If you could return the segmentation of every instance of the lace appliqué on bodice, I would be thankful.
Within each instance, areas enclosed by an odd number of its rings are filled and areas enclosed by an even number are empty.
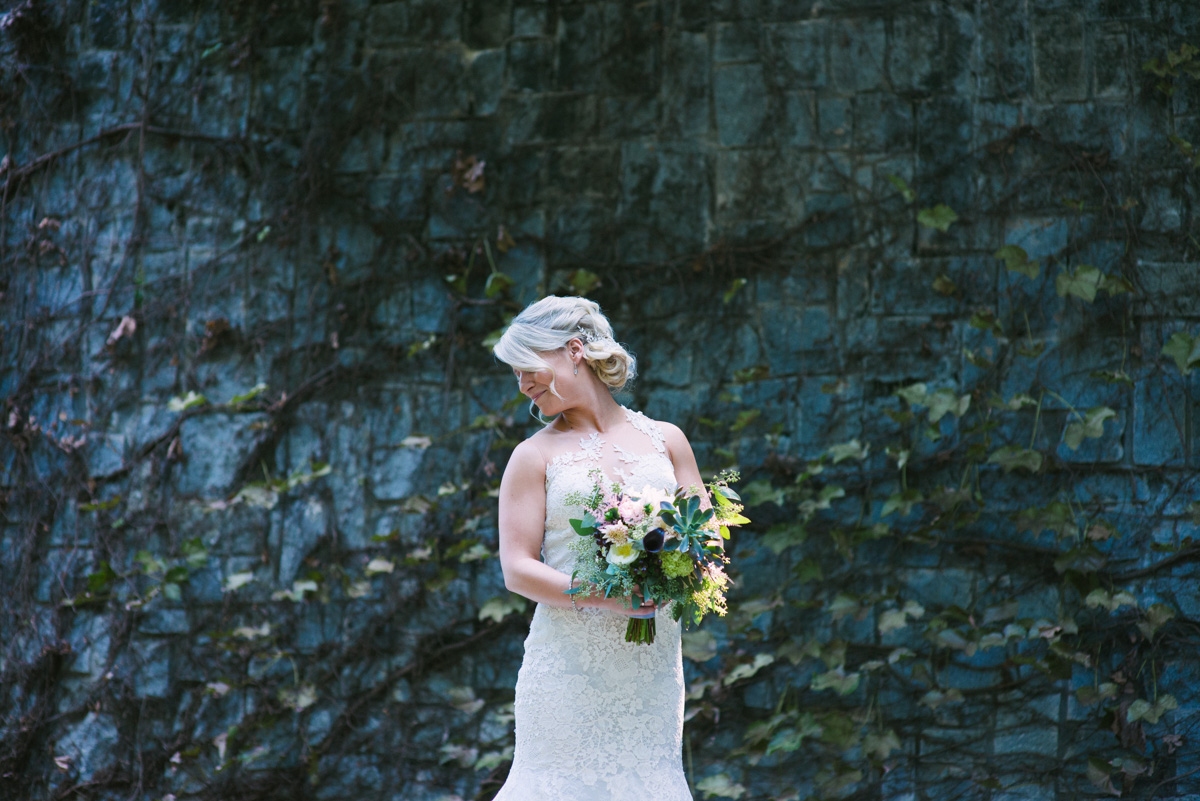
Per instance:
[[[626,418],[634,428],[647,436],[654,450],[643,453],[634,453],[613,442],[612,449],[621,464],[612,468],[612,475],[604,471],[603,450],[607,442],[594,433],[580,439],[580,449],[558,455],[546,467],[546,526],[542,552],[543,562],[569,575],[573,569],[575,554],[569,547],[577,537],[569,523],[569,519],[582,517],[582,508],[566,500],[576,494],[588,495],[594,487],[593,470],[601,470],[606,480],[615,481],[631,489],[639,490],[648,485],[665,490],[672,490],[676,484],[673,465],[667,453],[664,436],[660,428],[642,413],[625,408]]]
[[[679,625],[666,614],[659,614],[655,642],[649,646],[624,642],[627,617],[592,608],[556,608],[538,605],[533,618],[515,693],[516,745],[512,770],[495,801],[692,801],[682,767],[681,748],[684,705],[684,690]],[[581,440],[581,450],[561,455],[548,464],[546,474],[546,526],[542,557],[548,565],[570,575],[576,557],[569,545],[578,538],[567,521],[583,514],[580,506],[566,502],[574,493],[589,494],[593,486],[592,469],[604,470],[605,440],[594,434]],[[605,477],[639,489],[647,485],[671,491],[676,481],[660,428],[642,414],[626,409],[627,419],[650,439],[651,450],[639,454],[612,444],[617,461]]]

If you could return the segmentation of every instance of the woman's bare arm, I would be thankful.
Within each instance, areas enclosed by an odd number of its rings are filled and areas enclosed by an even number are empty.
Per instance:
[[[663,422],[659,423],[664,433],[664,438],[679,486],[686,490],[692,487],[698,488],[701,501],[701,508],[707,509],[712,505],[699,470],[695,456],[685,434],[674,424]]]
[[[506,586],[509,590],[544,605],[556,607],[572,607],[571,596],[564,593],[571,587],[571,577],[541,562],[540,553],[544,534],[546,510],[545,481],[546,461],[532,441],[525,441],[515,448],[502,477],[499,499],[499,555]],[[631,611],[625,601],[616,598],[584,597],[579,595],[575,602],[578,607],[595,607],[628,615]]]

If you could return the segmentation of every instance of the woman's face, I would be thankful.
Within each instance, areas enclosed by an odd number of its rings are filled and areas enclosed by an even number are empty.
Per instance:
[[[541,369],[533,371],[524,371],[514,367],[513,372],[517,379],[520,392],[530,398],[545,415],[552,416],[558,413],[563,405],[563,400],[550,391],[550,383],[557,376],[555,384],[557,391],[562,394],[564,385],[572,375],[573,363],[566,347],[554,351],[536,354],[554,368],[553,374],[550,369]]]

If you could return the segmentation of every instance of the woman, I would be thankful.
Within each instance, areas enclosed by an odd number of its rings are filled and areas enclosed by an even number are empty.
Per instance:
[[[648,485],[669,491],[677,485],[702,487],[702,480],[688,440],[676,425],[657,422],[617,404],[611,394],[635,375],[635,360],[613,337],[612,327],[595,302],[583,298],[547,296],[519,314],[494,347],[495,356],[512,367],[521,389],[545,427],[516,447],[504,472],[499,497],[499,555],[507,588],[537,602],[515,693],[516,747],[511,772],[495,801],[692,801],[680,760],[684,697],[679,625],[668,614],[658,615],[656,639],[651,645],[625,643],[628,616],[653,613],[653,603],[632,611],[625,599],[567,595],[576,554],[569,545],[578,538],[567,521],[581,516],[580,507],[567,502],[572,493],[590,494],[597,467],[607,480],[640,489]]]

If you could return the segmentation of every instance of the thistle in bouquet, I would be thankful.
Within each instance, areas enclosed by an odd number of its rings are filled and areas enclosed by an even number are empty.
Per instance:
[[[669,601],[672,617],[687,627],[698,624],[707,613],[725,614],[728,579],[723,566],[728,563],[724,546],[730,527],[750,522],[741,513],[740,497],[729,486],[739,475],[729,470],[704,486],[713,502],[708,508],[702,508],[702,489],[676,487],[671,493],[649,486],[639,489],[606,482],[600,470],[592,473],[595,484],[591,494],[567,499],[584,507],[584,517],[568,521],[580,537],[576,544],[576,564],[569,593],[624,598],[633,610],[642,605],[643,599],[663,605]],[[630,618],[625,641],[646,644],[654,642],[656,627],[654,616]]]

